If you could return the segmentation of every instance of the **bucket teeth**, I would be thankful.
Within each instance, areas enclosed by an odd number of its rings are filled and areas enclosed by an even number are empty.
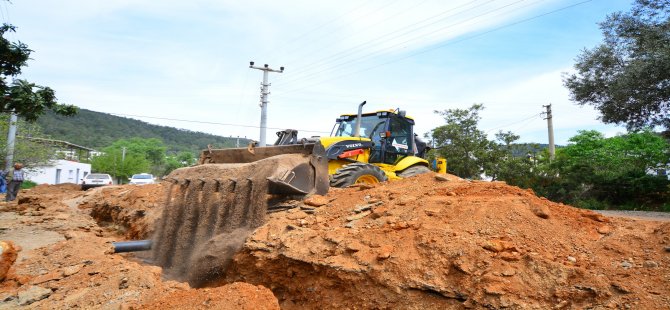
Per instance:
[[[167,274],[179,277],[188,273],[193,261],[207,241],[219,235],[226,234],[243,227],[252,228],[262,225],[267,207],[265,197],[267,190],[262,179],[258,180],[253,177],[219,179],[210,179],[201,177],[176,179],[177,183],[170,183],[168,191],[171,196],[165,209],[153,241],[154,247],[152,251],[156,263],[164,268]]]
[[[211,279],[224,273],[226,264],[243,243],[248,234],[264,223],[268,206],[268,194],[303,195],[316,192],[322,194],[327,190],[327,165],[315,165],[313,158],[304,154],[286,154],[245,163],[204,164],[192,167],[177,169],[167,179],[167,204],[159,221],[152,242],[152,253],[154,261],[163,268],[167,276],[187,281],[194,286],[202,285],[202,279]],[[228,240],[232,238],[243,238],[240,240]],[[206,263],[206,268],[197,265]]]

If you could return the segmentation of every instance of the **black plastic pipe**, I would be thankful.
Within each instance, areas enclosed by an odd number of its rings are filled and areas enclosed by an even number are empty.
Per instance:
[[[136,240],[134,241],[111,242],[114,248],[114,253],[132,252],[150,250],[152,246],[152,240]]]

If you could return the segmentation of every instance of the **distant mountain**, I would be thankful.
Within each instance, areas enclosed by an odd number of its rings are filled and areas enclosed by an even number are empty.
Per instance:
[[[75,116],[69,117],[62,116],[49,112],[38,119],[37,123],[41,126],[45,133],[54,139],[61,140],[87,147],[101,149],[112,144],[115,140],[135,137],[146,138],[157,138],[163,141],[169,152],[189,151],[195,153],[207,148],[208,143],[214,148],[224,148],[235,147],[237,138],[231,138],[176,128],[151,124],[137,120],[83,109]],[[250,139],[240,139],[240,146],[246,146]]]

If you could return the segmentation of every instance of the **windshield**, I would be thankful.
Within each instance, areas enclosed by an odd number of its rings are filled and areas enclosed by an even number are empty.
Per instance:
[[[377,132],[384,130],[384,124],[386,120],[385,118],[381,118],[376,115],[365,115],[361,117],[360,136],[361,137],[371,138],[372,132],[373,130]],[[338,126],[333,136],[353,136],[355,131],[356,123],[356,117],[351,117],[351,118],[340,121]]]
[[[132,179],[152,179],[152,175],[146,174],[137,174],[132,176]]]
[[[86,179],[109,179],[110,177],[106,174],[88,174],[90,175],[86,176]]]

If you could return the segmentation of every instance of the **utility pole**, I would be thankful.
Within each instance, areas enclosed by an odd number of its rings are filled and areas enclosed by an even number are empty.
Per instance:
[[[13,161],[16,135],[18,118],[17,114],[12,111],[10,117],[8,133],[7,140],[5,171],[9,171],[13,165]]]
[[[276,70],[269,68],[268,64],[264,64],[264,67],[255,66],[252,60],[249,67],[253,69],[257,69],[263,71],[263,81],[261,84],[261,101],[260,105],[261,109],[260,135],[259,146],[265,146],[266,144],[267,113],[268,96],[270,93],[268,88],[271,84],[268,83],[268,73],[273,72],[282,73],[284,70],[284,66],[280,67],[280,70]]]
[[[555,156],[555,149],[554,138],[553,123],[552,119],[553,117],[551,108],[551,104],[547,105],[542,106],[546,108],[546,112],[542,113],[546,115],[547,124],[548,128],[549,150],[550,156],[550,160],[553,160]]]
[[[126,147],[122,147],[122,157],[121,159],[122,161],[120,165],[121,165],[121,169],[124,170],[125,166],[124,161],[125,163],[126,151]],[[117,184],[122,184],[123,182],[121,178],[117,176]]]

